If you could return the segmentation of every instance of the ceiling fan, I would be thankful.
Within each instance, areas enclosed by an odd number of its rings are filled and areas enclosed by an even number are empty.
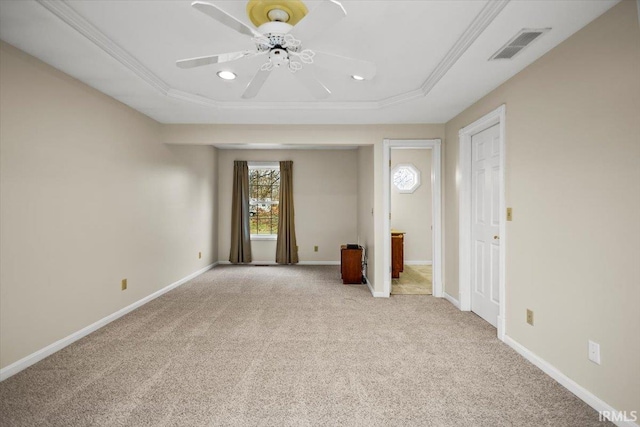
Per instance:
[[[309,91],[315,98],[324,99],[332,92],[316,78],[309,66],[315,64],[345,73],[357,80],[364,80],[373,78],[376,72],[376,65],[367,61],[302,48],[302,41],[307,42],[347,15],[340,2],[333,0],[325,0],[309,13],[302,0],[250,0],[247,5],[247,13],[257,29],[252,28],[213,4],[201,1],[193,1],[192,6],[197,10],[244,35],[250,36],[255,44],[255,49],[185,59],[177,61],[177,66],[184,69],[213,64],[233,61],[243,58],[262,56],[266,59],[246,88],[241,97],[248,99],[256,96],[273,70],[277,68],[286,67]]]

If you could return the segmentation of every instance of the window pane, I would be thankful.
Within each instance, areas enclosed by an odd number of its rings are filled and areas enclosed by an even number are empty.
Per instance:
[[[257,234],[258,226],[258,218],[255,216],[251,216],[250,219],[250,233],[253,234]]]
[[[251,234],[277,234],[279,188],[280,178],[279,170],[259,169],[250,169],[250,180],[249,184],[250,188],[250,228]]]

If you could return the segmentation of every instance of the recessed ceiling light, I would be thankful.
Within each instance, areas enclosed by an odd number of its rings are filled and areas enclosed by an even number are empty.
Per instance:
[[[236,78],[237,77],[236,74],[230,71],[220,71],[218,72],[217,73],[218,77],[225,80],[232,80]]]
[[[351,78],[357,81],[361,81],[365,80],[365,78],[359,75],[352,75]]]

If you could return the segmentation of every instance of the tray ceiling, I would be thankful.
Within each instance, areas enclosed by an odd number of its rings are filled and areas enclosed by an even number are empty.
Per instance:
[[[0,2],[0,38],[162,123],[241,123],[316,124],[377,123],[441,123],[447,121],[614,5],[618,1],[511,1],[505,0],[489,1],[341,1],[348,15],[304,47],[376,62],[378,72],[372,81],[358,82],[341,73],[314,67],[315,74],[333,92],[327,100],[316,101],[286,69],[276,69],[255,99],[243,100],[241,94],[264,59],[253,58],[192,69],[180,69],[174,64],[177,59],[250,49],[254,47],[250,38],[235,32],[193,9],[188,1],[73,1],[24,0]],[[512,60],[487,61],[493,54],[523,28],[552,28]],[[245,11],[246,1],[210,1],[251,26]],[[239,77],[231,82],[219,79],[215,72],[225,69],[234,71]],[[305,4],[311,10],[320,2],[309,1]]]

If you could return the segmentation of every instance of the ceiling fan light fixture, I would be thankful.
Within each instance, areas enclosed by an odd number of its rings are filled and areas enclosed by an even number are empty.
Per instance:
[[[232,80],[236,79],[237,75],[234,73],[230,71],[226,70],[221,70],[223,71],[219,71],[216,73],[218,77],[224,80]]]
[[[358,81],[364,81],[365,79],[365,78],[359,75],[355,75],[355,74],[351,76],[352,79]]]
[[[290,18],[290,15],[284,10],[280,9],[276,9],[274,8],[267,13],[268,18],[272,21],[283,22],[288,22]]]

